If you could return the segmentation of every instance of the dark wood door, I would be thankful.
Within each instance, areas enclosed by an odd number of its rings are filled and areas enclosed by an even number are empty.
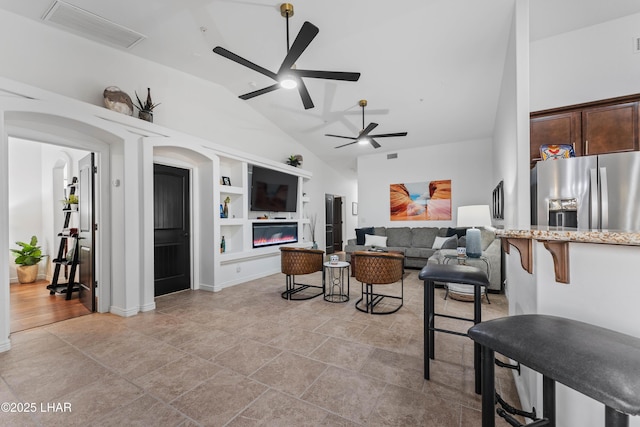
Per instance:
[[[96,300],[95,263],[95,252],[94,247],[96,224],[95,225],[94,202],[94,186],[96,170],[94,164],[94,152],[79,161],[78,200],[79,219],[78,228],[78,244],[79,296],[81,303],[91,311],[96,311]]]
[[[154,272],[155,296],[161,295],[191,288],[190,267],[191,263],[190,252],[190,210],[189,187],[189,171],[184,169],[154,164]]]
[[[567,112],[536,117],[532,117],[530,121],[530,159],[532,165],[541,159],[540,150],[540,146],[546,144],[568,144],[572,145],[577,155],[581,155],[581,119],[580,112]]]
[[[325,250],[326,254],[332,254],[334,251],[333,245],[334,237],[333,217],[334,213],[334,196],[329,194],[325,194],[325,227],[326,231],[325,236]]]
[[[343,205],[341,197],[334,197],[333,210],[333,247],[334,251],[342,251],[343,238],[342,237],[342,222],[343,224],[342,215],[342,207]]]
[[[582,113],[582,128],[584,143],[584,155],[591,155],[638,150],[638,102],[631,102],[622,104],[585,109]]]

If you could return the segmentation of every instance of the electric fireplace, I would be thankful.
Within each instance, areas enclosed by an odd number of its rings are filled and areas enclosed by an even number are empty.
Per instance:
[[[295,222],[288,222],[284,223],[252,223],[253,233],[253,248],[257,248],[275,245],[294,243],[298,242],[298,224]]]

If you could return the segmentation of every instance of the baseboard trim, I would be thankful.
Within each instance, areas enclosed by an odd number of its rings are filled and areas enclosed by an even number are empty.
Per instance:
[[[139,313],[139,309],[138,307],[127,310],[115,306],[111,306],[110,309],[110,313],[123,317],[130,317],[135,315]]]
[[[155,302],[154,302],[140,306],[140,312],[144,312],[151,311],[156,309],[156,305]]]
[[[8,351],[11,349],[11,343],[10,339],[7,339],[2,342],[0,342],[0,353]]]

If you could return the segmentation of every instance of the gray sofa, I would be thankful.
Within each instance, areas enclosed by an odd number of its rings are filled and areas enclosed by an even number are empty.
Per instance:
[[[367,229],[358,229],[357,233],[364,231],[368,234],[372,234],[376,236],[386,236],[386,246],[380,248],[384,250],[402,252],[405,257],[405,267],[421,269],[429,262],[445,263],[457,261],[445,259],[445,254],[456,254],[456,247],[465,245],[464,235],[466,231],[462,229],[455,229],[444,227],[373,227],[373,230]],[[482,239],[482,256],[486,258],[490,271],[490,290],[501,291],[501,245],[494,232],[482,229],[481,233]],[[369,250],[373,247],[358,243],[356,239],[349,239],[345,248],[346,261],[350,262],[352,253],[356,251]],[[483,260],[476,259],[468,259],[468,264],[477,266],[483,269],[487,268]],[[433,248],[437,236],[440,242],[450,235],[440,249]]]

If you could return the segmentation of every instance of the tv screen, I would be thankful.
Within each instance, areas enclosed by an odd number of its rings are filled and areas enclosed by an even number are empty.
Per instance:
[[[253,166],[252,170],[251,207],[251,211],[288,212],[295,212],[297,207],[298,177],[296,176],[273,170],[256,166]]]

